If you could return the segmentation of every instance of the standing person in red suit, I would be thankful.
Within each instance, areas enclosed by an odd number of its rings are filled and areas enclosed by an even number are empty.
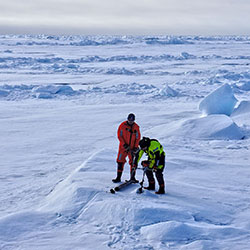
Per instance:
[[[124,167],[124,165],[126,162],[126,158],[128,155],[130,167],[130,179],[136,182],[138,182],[135,178],[136,169],[136,165],[133,164],[134,153],[137,151],[141,135],[139,126],[135,122],[135,115],[132,113],[130,113],[127,118],[127,120],[121,123],[118,129],[117,134],[119,141],[119,150],[117,158],[117,177],[111,181],[116,182],[121,182],[121,178]]]

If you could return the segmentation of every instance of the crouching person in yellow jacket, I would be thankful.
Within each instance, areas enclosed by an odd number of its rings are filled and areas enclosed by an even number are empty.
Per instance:
[[[136,156],[136,164],[137,166],[139,162],[144,153],[146,153],[148,157],[148,160],[144,161],[141,163],[145,171],[146,175],[148,179],[149,186],[144,188],[148,190],[155,190],[155,181],[153,173],[154,172],[159,185],[159,190],[154,193],[159,194],[165,194],[165,186],[164,181],[163,172],[165,165],[165,153],[162,146],[159,142],[159,141],[155,139],[151,139],[147,137],[143,137],[143,139],[141,139],[139,143],[140,149]]]

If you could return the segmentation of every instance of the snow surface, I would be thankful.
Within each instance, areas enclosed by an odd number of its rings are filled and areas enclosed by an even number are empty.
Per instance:
[[[91,249],[249,249],[250,241],[250,187],[249,183],[250,175],[250,116],[249,83],[250,79],[249,60],[249,37],[174,37],[170,36],[148,37],[105,37],[57,36],[1,35],[0,40],[0,222],[0,250]],[[135,193],[139,185],[135,184],[114,195],[108,191],[115,186],[110,180],[116,176],[116,157],[118,146],[116,135],[117,128],[130,112],[135,113],[143,135],[159,139],[166,152],[166,167],[164,174],[166,185],[166,195],[158,195],[146,190],[141,194]],[[221,112],[208,112],[205,118],[199,109],[200,103],[205,103],[205,108],[227,107]],[[206,99],[221,88],[225,89],[212,102]],[[124,169],[123,180],[129,177],[128,163]],[[142,179],[142,171],[137,170],[137,178]]]

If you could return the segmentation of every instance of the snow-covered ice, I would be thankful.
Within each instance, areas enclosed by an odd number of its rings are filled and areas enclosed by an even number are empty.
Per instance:
[[[201,118],[193,119],[188,120],[184,122],[176,132],[178,136],[181,136],[186,138],[207,139],[213,139],[234,140],[239,140],[244,138],[244,136],[240,129],[228,116],[224,115],[209,115],[211,116]]]
[[[0,250],[96,249],[249,249],[250,241],[250,188],[249,184],[250,174],[250,117],[249,82],[250,78],[249,63],[249,37],[183,37],[162,36],[156,37],[60,36],[0,35],[0,42],[0,243]],[[111,181],[116,175],[116,157],[118,146],[116,135],[117,128],[130,112],[134,112],[143,136],[159,139],[166,152],[166,167],[164,174],[166,185],[166,195],[159,195],[146,190],[141,194],[137,193],[138,184],[132,185],[114,195],[108,191],[115,186]],[[129,167],[126,163],[122,180],[129,178]],[[138,169],[136,177],[141,180],[142,172]]]
[[[201,101],[199,108],[203,113],[207,115],[214,114],[224,114],[230,116],[234,109],[236,102],[237,104],[237,100],[235,97],[231,88],[228,84],[225,84],[214,91]]]

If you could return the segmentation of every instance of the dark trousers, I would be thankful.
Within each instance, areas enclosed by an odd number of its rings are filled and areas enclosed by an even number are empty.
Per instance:
[[[164,187],[164,179],[163,174],[164,166],[162,169],[158,169],[155,171],[155,175],[157,180],[160,187]],[[151,170],[147,170],[146,173],[146,175],[148,179],[149,185],[151,182],[151,184],[155,183],[154,174],[153,176],[153,171]]]

